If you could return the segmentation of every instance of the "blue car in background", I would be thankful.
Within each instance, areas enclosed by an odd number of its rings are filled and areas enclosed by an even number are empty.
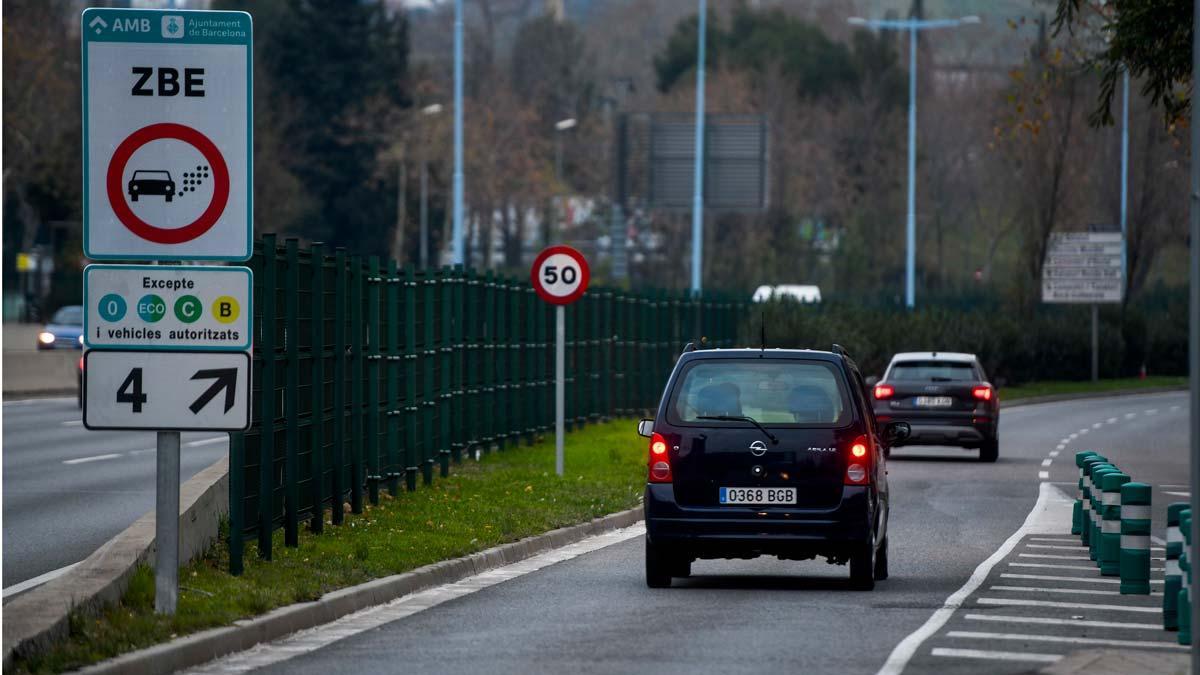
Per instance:
[[[60,308],[38,334],[37,345],[38,350],[61,349],[82,349],[83,345],[82,333],[83,329],[83,309],[81,305],[69,305]]]

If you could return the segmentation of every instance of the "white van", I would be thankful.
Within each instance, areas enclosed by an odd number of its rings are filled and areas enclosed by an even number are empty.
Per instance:
[[[820,303],[822,299],[819,287],[815,285],[799,285],[786,284],[774,286],[764,285],[758,287],[751,298],[755,302],[762,302],[772,299],[789,299],[803,303]]]

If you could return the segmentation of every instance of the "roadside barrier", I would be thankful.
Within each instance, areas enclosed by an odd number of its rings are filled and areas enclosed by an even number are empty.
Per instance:
[[[1092,466],[1092,497],[1091,501],[1092,511],[1092,519],[1089,540],[1089,556],[1091,560],[1099,562],[1099,551],[1101,538],[1103,505],[1103,482],[1105,475],[1119,472],[1113,464],[1103,463]]]
[[[1105,474],[1102,485],[1103,491],[1101,501],[1101,529],[1100,540],[1097,550],[1097,561],[1103,576],[1120,576],[1120,562],[1122,513],[1122,486],[1130,482],[1130,476],[1120,471]]]
[[[1182,585],[1180,567],[1180,559],[1183,547],[1183,542],[1180,527],[1180,517],[1182,512],[1189,507],[1187,502],[1174,502],[1168,506],[1165,554],[1165,570],[1163,612],[1163,623],[1166,630],[1179,630],[1178,611],[1179,593]]]
[[[1151,553],[1150,549],[1152,488],[1148,484],[1136,482],[1128,482],[1120,487],[1119,550],[1117,568],[1120,579],[1120,593],[1125,594],[1135,594],[1146,595],[1150,594],[1150,571]]]
[[[362,513],[365,503],[379,504],[381,489],[394,494],[432,483],[435,471],[443,476],[465,456],[530,442],[553,426],[553,308],[536,297],[528,278],[512,278],[458,267],[419,271],[374,256],[362,258],[287,239],[281,247],[270,234],[262,237],[249,264],[254,274],[254,337],[251,429],[230,435],[230,572],[241,574],[246,537],[257,537],[257,556],[272,558],[272,531],[283,528],[285,546],[297,546],[300,523],[320,533],[327,517],[340,526],[345,512]],[[566,410],[568,429],[615,415],[634,415],[654,408],[680,348],[690,340],[712,348],[733,346],[748,303],[712,293],[696,298],[684,292],[631,292],[594,286],[567,311]]]
[[[1081,507],[1081,538],[1083,546],[1089,546],[1091,541],[1091,534],[1094,512],[1092,505],[1092,499],[1094,487],[1092,480],[1092,471],[1098,465],[1107,463],[1106,459],[1098,453],[1084,460],[1083,477],[1083,493]]]
[[[1191,645],[1191,631],[1190,614],[1192,575],[1191,570],[1192,566],[1188,553],[1191,543],[1191,509],[1184,509],[1180,515],[1180,527],[1184,544],[1182,548],[1180,557],[1181,587],[1178,594],[1177,609],[1178,632],[1177,639],[1178,643],[1182,645]]]
[[[1074,502],[1072,516],[1072,526],[1071,533],[1077,535],[1082,534],[1083,501],[1086,496],[1084,491],[1086,476],[1085,460],[1098,455],[1093,451],[1080,451],[1075,454],[1075,463],[1079,470],[1079,474],[1077,496]]]

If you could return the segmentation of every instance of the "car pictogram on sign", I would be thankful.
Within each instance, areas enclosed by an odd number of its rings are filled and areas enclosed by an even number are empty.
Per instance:
[[[172,202],[175,190],[175,183],[168,171],[158,170],[135,170],[133,176],[129,182],[127,188],[131,201],[137,202],[141,196],[163,196],[167,202]]]

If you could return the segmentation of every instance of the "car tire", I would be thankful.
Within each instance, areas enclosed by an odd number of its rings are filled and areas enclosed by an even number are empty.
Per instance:
[[[876,561],[874,535],[870,541],[856,546],[850,557],[850,582],[853,589],[866,591],[873,590],[875,585],[875,565]]]
[[[885,580],[889,577],[888,564],[888,538],[885,536],[877,552],[874,567],[874,580],[879,581]]]
[[[686,578],[691,576],[691,567],[692,561],[688,557],[676,554],[672,559],[671,564],[671,576],[677,578]]]
[[[647,537],[645,547],[645,565],[646,585],[651,588],[670,588],[672,579],[672,567],[670,559],[662,548],[654,544]]]
[[[979,458],[981,462],[992,463],[996,462],[998,458],[998,452],[999,448],[998,439],[990,439],[984,441],[980,448]]]

